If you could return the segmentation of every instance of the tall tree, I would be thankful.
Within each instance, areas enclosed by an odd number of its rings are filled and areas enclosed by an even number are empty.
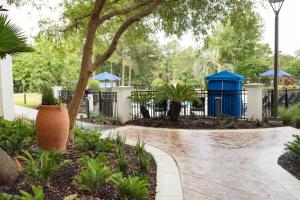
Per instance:
[[[63,20],[60,23],[65,31],[69,30],[68,35],[78,36],[79,42],[84,43],[80,74],[78,80],[75,93],[71,103],[71,107],[69,111],[71,128],[74,127],[81,99],[82,99],[88,80],[94,71],[104,65],[117,48],[118,43],[124,33],[128,30],[137,27],[132,25],[141,21],[141,24],[156,29],[164,30],[168,34],[175,34],[180,36],[188,30],[191,30],[194,34],[198,38],[204,35],[215,25],[217,21],[222,20],[225,16],[246,3],[254,1],[252,0],[187,0],[183,1],[165,0],[126,0],[122,1],[118,0],[64,0],[64,5],[65,11]],[[52,30],[53,36],[61,38],[62,34],[55,34],[55,30],[59,30],[56,25]],[[82,39],[80,35],[86,35]]]

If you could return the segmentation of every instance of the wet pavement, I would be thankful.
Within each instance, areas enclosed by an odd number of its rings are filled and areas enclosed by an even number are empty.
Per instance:
[[[203,199],[212,200],[263,200],[267,199],[278,200],[294,200],[297,199],[279,183],[277,182],[258,165],[258,159],[261,154],[273,148],[283,148],[283,144],[290,140],[293,134],[299,133],[299,131],[290,127],[284,128],[249,130],[227,130],[223,131],[209,130],[180,130],[147,128],[128,126],[119,129],[119,133],[126,136],[129,140],[135,140],[139,137],[145,141],[146,143],[159,148],[169,153],[176,161],[180,172],[184,196],[185,200],[199,200]]]

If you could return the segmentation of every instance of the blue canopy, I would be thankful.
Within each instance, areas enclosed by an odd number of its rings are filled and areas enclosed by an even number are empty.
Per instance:
[[[260,74],[259,76],[274,76],[274,69],[272,70],[270,70]],[[292,75],[282,70],[279,70],[278,73],[279,76],[290,77],[292,77]]]
[[[227,80],[240,81],[245,80],[245,77],[238,74],[233,73],[228,71],[224,71],[222,72],[221,72],[205,77],[205,80]]]
[[[107,72],[102,72],[104,73],[101,73],[93,77],[92,76],[92,80],[107,81],[114,81],[122,79],[112,74]]]

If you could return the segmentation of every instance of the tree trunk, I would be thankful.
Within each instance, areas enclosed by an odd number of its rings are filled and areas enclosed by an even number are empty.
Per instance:
[[[150,118],[149,110],[145,107],[147,106],[141,105],[140,108],[141,113],[144,119],[145,118]]]
[[[170,108],[168,112],[168,116],[170,117],[171,121],[177,121],[180,115],[181,109],[181,102],[179,101],[172,101],[170,104]]]
[[[0,148],[0,186],[2,185],[9,184],[13,183],[17,178],[19,174],[16,163],[15,162],[5,151]]]
[[[76,125],[77,115],[79,110],[80,104],[84,95],[87,84],[91,74],[90,72],[82,72],[80,75],[73,98],[72,99],[69,111],[70,123],[70,129],[73,129]]]

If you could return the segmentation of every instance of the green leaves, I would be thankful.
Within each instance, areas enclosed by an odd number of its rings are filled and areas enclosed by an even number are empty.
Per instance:
[[[79,175],[75,177],[75,181],[76,183],[81,189],[91,191],[92,189],[101,187],[102,185],[108,181],[112,174],[112,172],[108,166],[107,167],[102,156],[99,156],[95,159],[89,158],[85,159],[84,164],[84,166]]]
[[[5,151],[11,156],[13,156],[18,153],[19,153],[23,150],[28,148],[34,144],[34,141],[35,129],[34,125],[29,122],[27,122],[22,119],[16,119],[13,121],[8,121],[2,118],[0,118],[0,147]]]
[[[36,160],[29,152],[25,151],[23,155],[18,157],[24,162],[23,172],[26,176],[26,180],[31,183],[35,183],[38,181],[45,181],[49,180],[50,177],[62,167],[68,164],[72,161],[67,160],[63,160],[61,155],[57,152],[53,151],[45,152],[40,152],[33,156],[37,156]]]
[[[294,135],[293,137],[295,138],[294,141],[288,142],[289,143],[285,144],[285,148],[286,150],[291,152],[299,156],[300,156],[300,136],[298,135]]]
[[[159,92],[157,98],[161,100],[180,101],[192,101],[196,100],[196,93],[193,86],[177,84],[176,86],[172,85],[169,85],[165,84],[165,85],[159,88]]]
[[[59,105],[59,102],[54,96],[52,88],[47,84],[46,84],[42,86],[42,105]]]
[[[13,24],[8,19],[6,15],[0,14],[0,58],[2,59],[6,57],[6,55],[14,55],[21,52],[29,52],[33,50],[33,49],[27,46],[26,42],[26,38],[22,32],[20,28],[19,28]]]
[[[29,193],[21,190],[20,192],[21,194],[21,200],[44,200],[44,196],[43,189],[40,187],[38,187],[34,185],[32,185],[32,190],[34,195],[32,195]]]
[[[141,178],[137,177],[132,177],[126,178],[122,177],[122,174],[114,174],[111,179],[117,187],[117,191],[118,195],[121,200],[139,200],[143,199],[148,196],[149,193],[148,188],[148,182],[145,180]]]

